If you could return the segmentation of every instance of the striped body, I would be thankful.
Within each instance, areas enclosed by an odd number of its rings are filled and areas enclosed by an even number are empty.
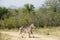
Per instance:
[[[29,35],[30,38],[30,34],[34,34],[32,33],[32,29],[34,28],[34,25],[32,23],[30,26],[26,28],[22,26],[19,28],[20,34],[24,33],[28,33]]]

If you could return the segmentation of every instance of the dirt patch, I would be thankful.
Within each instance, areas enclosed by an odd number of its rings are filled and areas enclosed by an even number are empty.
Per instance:
[[[0,39],[3,40],[60,40],[60,38],[55,37],[51,36],[43,35],[39,35],[35,34],[31,35],[31,38],[27,37],[29,35],[24,34],[25,38],[21,38],[18,32],[1,32],[0,35],[1,36]]]

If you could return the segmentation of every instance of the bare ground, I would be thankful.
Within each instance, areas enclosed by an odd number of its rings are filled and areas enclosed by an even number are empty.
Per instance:
[[[60,40],[60,38],[54,36],[42,35],[34,34],[30,36],[34,36],[35,37],[28,38],[26,34],[23,35],[26,37],[22,38],[21,38],[18,32],[3,32],[5,31],[1,32],[0,37],[1,35],[1,40]]]

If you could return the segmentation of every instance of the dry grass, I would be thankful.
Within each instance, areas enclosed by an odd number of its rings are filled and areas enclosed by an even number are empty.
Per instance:
[[[0,40],[59,40],[59,38],[51,37],[53,36],[41,35],[36,35],[35,33],[34,38],[27,38],[29,37],[25,38],[20,38],[20,35],[19,38],[16,32],[1,32],[1,37],[0,35],[1,39]]]
[[[60,37],[60,27],[53,27],[49,28],[37,28],[33,30],[34,33],[44,35],[50,35]],[[13,32],[18,32],[18,29],[14,29],[8,30],[10,29],[3,29],[5,30],[0,30],[1,31],[11,32],[15,31]]]
[[[33,30],[34,32],[35,33],[41,35],[50,35],[55,36],[60,38],[60,27],[55,27],[51,28],[37,28]],[[11,36],[6,34],[1,34],[0,32],[0,40],[18,40],[16,39],[21,40],[16,37]],[[5,30],[0,30],[1,33],[1,31],[12,32],[18,32],[18,29],[13,29],[9,30],[7,29],[3,29]],[[39,37],[39,39],[40,39],[40,38]],[[22,40],[23,40],[23,39],[22,38]]]
[[[53,27],[51,28],[36,28],[34,32],[35,33],[41,34],[44,35],[50,35],[60,37],[60,27]]]
[[[1,34],[0,32],[0,40],[10,40],[10,36],[5,34]]]
[[[0,31],[12,32],[15,31],[13,32],[18,32],[18,29],[0,29]]]

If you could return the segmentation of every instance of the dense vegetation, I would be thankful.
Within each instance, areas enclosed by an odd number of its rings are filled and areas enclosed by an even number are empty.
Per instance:
[[[60,26],[60,1],[58,0],[46,0],[45,4],[41,4],[43,5],[38,9],[36,11],[34,5],[30,4],[25,4],[23,8],[15,9],[6,8],[0,7],[0,28],[9,28],[9,29],[13,28],[17,28],[22,25],[27,26],[28,26],[32,23],[37,27],[49,27],[56,26],[54,27]]]

